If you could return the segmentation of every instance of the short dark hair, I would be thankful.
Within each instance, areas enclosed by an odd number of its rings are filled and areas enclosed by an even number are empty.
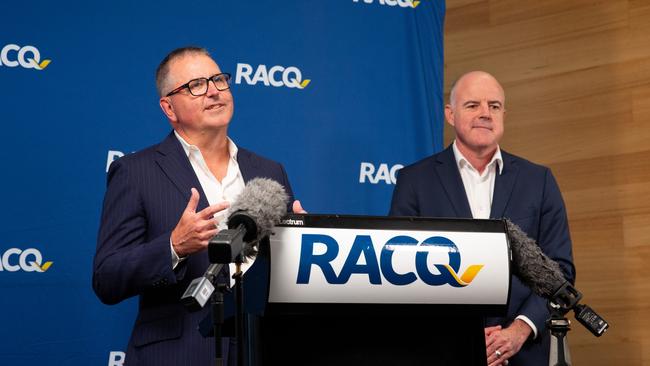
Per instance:
[[[172,50],[161,62],[158,67],[156,71],[156,86],[159,96],[162,97],[163,96],[164,88],[168,86],[166,84],[169,74],[169,64],[174,60],[185,56],[191,54],[201,54],[212,58],[210,54],[206,49],[202,47],[192,46],[187,46]]]

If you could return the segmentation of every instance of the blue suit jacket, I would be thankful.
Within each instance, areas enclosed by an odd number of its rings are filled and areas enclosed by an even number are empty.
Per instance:
[[[495,219],[508,218],[518,225],[532,238],[537,242],[546,255],[559,263],[567,278],[573,282],[575,278],[575,270],[572,257],[572,249],[565,207],[557,184],[550,170],[502,151],[504,165],[502,173],[496,177],[490,217]],[[400,170],[393,195],[390,212],[392,216],[447,217],[471,218],[472,214],[451,146],[441,152]],[[511,359],[510,365],[548,365],[549,342],[550,338],[545,323],[549,315],[546,305],[547,301],[535,294],[513,275],[508,309],[506,318],[487,319],[488,325],[500,324],[507,326],[519,315],[525,315],[537,326],[538,336],[535,341],[527,341],[518,354]]]
[[[126,365],[208,365],[214,363],[214,338],[202,338],[197,329],[198,324],[209,312],[209,306],[195,313],[188,312],[178,300],[193,279],[202,276],[209,264],[207,250],[191,255],[172,270],[170,244],[171,232],[178,222],[189,200],[192,186],[200,192],[200,199],[197,211],[208,206],[206,196],[179,141],[172,132],[159,144],[121,158],[110,165],[94,264],[93,287],[98,297],[106,304],[114,304],[132,296],[139,295],[139,310],[127,349]],[[258,176],[273,179],[284,186],[292,203],[293,195],[285,170],[280,164],[261,157],[240,147],[236,158],[245,183]],[[254,272],[255,263],[248,272]]]

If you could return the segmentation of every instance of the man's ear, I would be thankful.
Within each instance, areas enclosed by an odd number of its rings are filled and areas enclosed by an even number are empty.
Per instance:
[[[448,123],[452,126],[455,126],[454,117],[454,113],[451,105],[449,104],[448,103],[445,107],[445,116],[447,123]]]
[[[159,104],[163,112],[168,118],[170,121],[174,122],[176,121],[176,117],[173,106],[170,102],[169,97],[161,97],[159,101]]]

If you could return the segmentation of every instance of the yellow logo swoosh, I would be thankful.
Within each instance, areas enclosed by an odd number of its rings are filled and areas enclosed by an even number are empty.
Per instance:
[[[483,267],[483,265],[471,265],[471,266],[467,268],[465,272],[462,274],[460,279],[464,282],[468,284],[471,283],[478,273]]]
[[[52,261],[47,261],[41,265],[36,262],[31,262],[31,264],[36,266],[41,270],[39,271],[44,272],[46,271],[50,268],[53,263]]]
[[[44,69],[50,64],[51,60],[47,59],[45,60],[43,60],[39,65],[41,69]]]
[[[456,283],[462,287],[469,285],[483,267],[483,265],[473,265],[469,266],[466,270],[461,276],[460,279],[451,266],[445,264],[443,265],[449,272],[449,274],[455,279]]]
[[[51,60],[47,59],[39,63],[35,60],[33,58],[29,58],[31,59],[27,59],[31,62],[31,64],[35,66],[34,68],[38,70],[42,70],[46,68],[51,62]]]
[[[414,0],[412,2],[413,8],[416,8],[421,2],[422,1],[418,1]]]
[[[301,82],[300,81],[296,79],[292,79],[292,81],[299,89],[303,89],[307,87],[311,81],[311,79],[306,79]]]

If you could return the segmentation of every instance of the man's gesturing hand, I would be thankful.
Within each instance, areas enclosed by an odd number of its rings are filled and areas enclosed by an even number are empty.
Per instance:
[[[200,251],[206,249],[209,241],[218,231],[217,227],[218,222],[213,218],[214,214],[229,207],[229,202],[223,202],[209,206],[199,212],[195,212],[199,201],[199,192],[192,187],[190,199],[178,223],[172,232],[171,237],[172,245],[174,250],[179,257],[183,257]]]

